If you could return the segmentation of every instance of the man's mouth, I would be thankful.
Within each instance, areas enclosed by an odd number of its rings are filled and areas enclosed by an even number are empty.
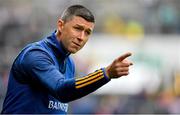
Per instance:
[[[72,43],[79,47],[81,47],[78,43],[74,42]]]

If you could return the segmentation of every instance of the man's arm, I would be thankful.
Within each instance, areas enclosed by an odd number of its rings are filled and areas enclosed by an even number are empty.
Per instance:
[[[65,79],[65,76],[61,73],[59,71],[55,66],[53,61],[50,57],[46,52],[42,50],[36,49],[37,50],[32,50],[27,53],[22,60],[21,65],[25,72],[33,79],[35,79],[34,81],[41,85],[52,95],[60,101],[63,102],[67,102],[75,100],[84,96],[94,91],[100,87],[108,82],[109,82],[110,79],[106,76],[105,71],[105,69],[100,69],[81,78],[74,79],[76,78],[69,79]]]
[[[118,71],[114,71],[116,70],[116,66],[115,66],[118,61],[113,64],[112,62],[111,66],[106,67],[108,68],[103,68],[96,71],[85,76],[84,77],[75,79],[76,78],[69,79],[65,79],[65,76],[58,71],[53,63],[52,59],[48,56],[46,52],[38,50],[36,51],[31,51],[27,54],[26,55],[23,60],[22,65],[26,72],[37,81],[52,95],[60,101],[65,103],[66,102],[72,101],[82,97],[96,90],[105,84],[110,81],[111,78],[115,77],[116,74],[118,78],[119,77],[122,76]],[[119,64],[123,66],[125,65],[123,64]],[[117,67],[121,68],[118,66],[117,66]],[[107,71],[107,76],[106,74]]]

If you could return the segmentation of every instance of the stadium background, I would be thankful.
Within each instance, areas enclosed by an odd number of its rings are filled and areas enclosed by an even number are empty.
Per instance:
[[[76,61],[77,72],[77,76],[81,76],[101,67],[106,66],[111,63],[114,58],[127,51],[131,51],[134,55],[128,59],[133,61],[134,65],[130,70],[130,75],[127,77],[123,77],[117,80],[113,80],[108,84],[104,86],[99,90],[85,97],[70,103],[69,113],[97,114],[104,113],[108,114],[119,113],[180,113],[180,61],[180,1],[178,0],[0,0],[0,72],[0,111],[1,109],[7,86],[9,70],[14,59],[20,50],[28,43],[39,40],[54,31],[58,17],[64,8],[73,4],[81,4],[87,7],[92,11],[96,18],[96,24],[94,32],[85,48],[73,56]]]

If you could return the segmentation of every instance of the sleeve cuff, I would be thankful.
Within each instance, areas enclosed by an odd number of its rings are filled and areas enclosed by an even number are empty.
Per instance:
[[[109,81],[111,80],[107,75],[105,71],[105,68],[101,68],[101,69],[103,72],[104,77]]]

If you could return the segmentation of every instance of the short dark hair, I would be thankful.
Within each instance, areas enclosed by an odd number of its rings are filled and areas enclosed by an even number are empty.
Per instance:
[[[70,21],[68,20],[72,19],[73,16],[77,16],[81,17],[86,20],[86,21],[95,23],[95,20],[93,14],[88,9],[81,5],[73,5],[69,7],[63,12],[62,16],[61,14],[61,19],[66,22],[66,21]]]

